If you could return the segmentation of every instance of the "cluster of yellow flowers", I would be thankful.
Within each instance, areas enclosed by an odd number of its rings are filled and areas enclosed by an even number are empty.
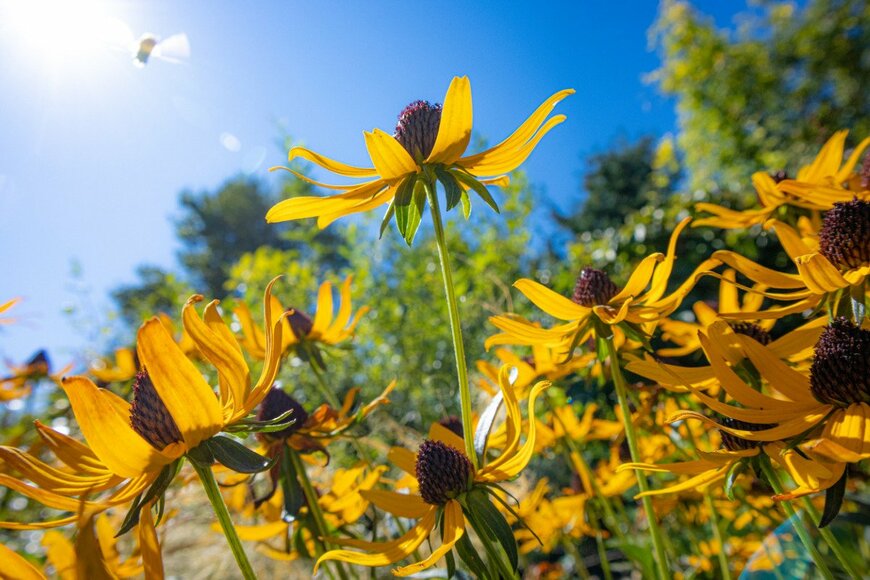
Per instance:
[[[337,312],[331,282],[320,285],[314,316],[282,304],[268,284],[260,317],[241,304],[230,313],[193,295],[181,309],[180,328],[166,316],[142,323],[134,344],[80,377],[50,372],[45,358],[32,360],[0,383],[0,402],[28,396],[35,381],[53,379],[65,392],[83,441],[37,421],[35,443],[0,445],[0,485],[62,515],[34,521],[1,521],[3,530],[40,530],[74,525],[75,541],[54,530],[44,533],[44,569],[0,543],[1,577],[40,578],[49,573],[79,578],[164,577],[161,531],[171,527],[176,511],[166,508],[180,488],[199,478],[243,577],[257,577],[243,541],[272,561],[302,561],[310,573],[345,578],[362,574],[355,566],[388,567],[401,577],[443,564],[448,576],[461,567],[480,578],[547,577],[616,577],[630,566],[660,580],[701,573],[726,578],[744,569],[774,568],[802,556],[779,545],[773,530],[788,525],[823,578],[867,576],[860,535],[835,534],[828,528],[849,500],[846,492],[863,489],[870,444],[870,321],[866,308],[870,263],[870,162],[859,163],[870,138],[859,143],[844,162],[846,131],[837,132],[795,177],[758,173],[752,177],[761,207],[740,211],[704,203],[695,208],[709,216],[679,221],[664,252],[648,255],[619,285],[604,270],[582,267],[569,297],[528,278],[513,285],[545,315],[532,320],[508,312],[490,318],[496,332],[485,342],[499,362],[478,361],[477,392],[472,396],[439,194],[439,182],[445,211],[461,205],[467,219],[473,193],[498,211],[487,185],[501,185],[564,115],[549,116],[570,89],[549,97],[509,138],[481,153],[466,155],[472,128],[471,85],[465,77],[453,79],[442,106],[416,100],[402,112],[394,136],[377,129],[364,136],[373,167],[353,167],[298,146],[289,152],[341,176],[366,180],[356,185],[326,185],[290,170],[301,178],[341,194],[287,199],[268,211],[269,222],[316,217],[321,228],[344,216],[388,205],[382,229],[392,220],[410,245],[428,205],[439,251],[455,355],[462,417],[448,417],[394,447],[360,437],[356,428],[402,385],[392,382],[372,402],[357,405],[358,388],[338,397],[322,353],[351,340],[367,309],[352,310],[350,276],[341,285]],[[780,271],[729,251],[716,251],[683,280],[672,280],[681,234],[691,225],[738,229],[761,226],[772,230],[795,266]],[[312,409],[276,384],[283,361],[291,357],[317,379],[324,402]],[[701,282],[719,279],[719,300],[695,303],[690,314],[680,308]],[[595,384],[600,404],[572,400],[572,384]],[[680,543],[665,529],[699,532]],[[329,462],[340,447],[347,462],[338,468]],[[118,537],[135,528],[137,532],[119,552]]]

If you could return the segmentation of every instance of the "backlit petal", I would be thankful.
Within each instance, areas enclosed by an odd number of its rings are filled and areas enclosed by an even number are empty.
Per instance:
[[[526,278],[516,281],[513,285],[531,301],[542,310],[556,318],[567,321],[577,320],[588,315],[590,309],[579,305],[537,282]]]
[[[402,577],[419,572],[432,566],[452,549],[455,543],[461,538],[465,531],[464,518],[460,504],[456,500],[451,500],[444,506],[444,521],[442,535],[442,543],[437,549],[433,550],[429,557],[420,562],[406,566],[394,569],[392,574]]]
[[[407,151],[395,138],[381,130],[375,129],[370,133],[364,133],[366,145],[370,156],[381,178],[388,182],[393,182],[407,175],[418,171],[418,166]]]
[[[455,163],[467,149],[471,137],[472,123],[472,97],[469,79],[465,76],[453,78],[444,100],[439,128],[435,142],[425,163],[441,163],[447,165]]]
[[[289,162],[296,158],[302,158],[310,161],[334,173],[349,177],[373,177],[377,175],[375,168],[366,168],[349,165],[329,158],[303,147],[294,147],[289,150],[288,158]]]

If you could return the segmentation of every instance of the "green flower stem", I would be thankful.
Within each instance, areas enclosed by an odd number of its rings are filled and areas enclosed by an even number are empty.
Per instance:
[[[731,580],[732,577],[729,568],[728,560],[725,551],[725,544],[723,540],[718,517],[711,492],[705,489],[704,496],[706,505],[710,514],[710,524],[713,531],[713,536],[718,547],[717,552],[718,561],[723,580]]]
[[[330,406],[337,410],[341,408],[341,404],[334,392],[330,389],[322,370],[318,368],[316,362],[311,358],[309,358],[309,365],[317,379],[317,383],[322,394],[326,399]],[[355,448],[360,459],[364,462],[371,472],[374,468],[366,451],[357,438],[351,437],[350,439]]]
[[[833,533],[828,527],[821,528],[815,526],[832,551],[838,561],[845,571],[849,574],[851,578],[861,578],[863,577],[850,561],[846,552]],[[814,525],[820,520],[820,514],[808,496],[803,496],[802,502]]]
[[[576,546],[570,537],[563,535],[562,544],[566,552],[571,556],[575,563],[575,569],[582,580],[590,580],[590,575],[583,558]]]
[[[460,315],[452,277],[449,252],[446,241],[444,228],[439,205],[436,188],[433,182],[426,180],[426,190],[432,217],[446,297],[458,377],[461,409],[461,415],[466,453],[476,470],[478,466],[478,459],[473,445],[472,403],[467,371],[467,366],[462,335]]]
[[[595,537],[599,558],[600,565],[601,565],[605,580],[613,580],[613,578],[606,550],[606,547],[601,532],[596,532]]]
[[[622,417],[631,456],[633,462],[640,462],[640,458],[636,433],[632,422],[630,409],[628,404],[627,385],[619,364],[617,351],[613,342],[612,336],[602,338],[605,342],[615,388],[622,413]],[[650,533],[656,557],[655,558],[658,574],[661,580],[666,580],[670,578],[669,565],[660,528],[649,496],[643,496],[642,501],[643,507],[647,517]],[[640,491],[645,492],[649,490],[646,477],[640,470],[635,471]]]
[[[243,548],[220,492],[212,471],[210,467],[191,459],[190,463],[199,477],[216,516],[241,572],[245,580],[256,580],[256,576]]]
[[[299,454],[285,445],[285,459],[289,459],[292,463],[306,499],[307,506],[317,529],[317,532],[320,538],[317,543],[323,546],[322,542],[329,536],[328,531],[328,527],[318,501],[318,497],[316,492],[308,477],[307,472]],[[348,580],[348,575],[340,561],[332,561],[338,573],[339,577],[343,580]]]
[[[794,522],[794,527],[802,543],[810,555],[823,577],[828,580],[832,580],[834,577],[815,545],[811,536],[802,518],[800,518],[789,500],[784,500],[781,504],[790,518]],[[763,473],[773,489],[778,494],[783,494],[783,487],[779,478],[766,456],[762,456],[758,462],[761,466]]]

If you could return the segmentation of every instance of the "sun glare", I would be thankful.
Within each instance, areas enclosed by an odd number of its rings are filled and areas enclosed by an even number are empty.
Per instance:
[[[8,0],[0,5],[0,27],[7,36],[7,41],[12,40],[22,56],[35,59],[42,65],[69,66],[75,65],[78,70],[87,67],[95,57],[113,51],[129,52],[134,42],[133,33],[123,21],[111,14],[109,3],[92,0]]]

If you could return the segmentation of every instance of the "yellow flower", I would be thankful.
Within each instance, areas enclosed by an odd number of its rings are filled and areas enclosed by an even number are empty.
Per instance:
[[[861,191],[860,187],[854,188],[857,184],[853,171],[861,154],[870,142],[870,138],[864,139],[853,152],[846,163],[842,164],[847,130],[837,132],[827,141],[811,164],[800,169],[797,174],[797,179],[788,179],[782,171],[774,176],[761,171],[753,174],[752,179],[761,208],[738,211],[709,203],[697,203],[696,210],[710,212],[714,217],[701,218],[694,223],[694,227],[711,226],[729,229],[744,228],[765,223],[780,207],[789,206],[813,210],[827,210],[832,208],[834,203],[849,201],[857,195],[863,199],[870,199],[870,191]],[[844,189],[843,184],[848,184],[851,189]]]
[[[136,355],[130,348],[120,348],[115,350],[114,361],[101,360],[92,366],[90,370],[91,374],[99,381],[103,383],[122,382],[132,379],[137,373]]]
[[[367,306],[363,306],[352,316],[351,290],[352,276],[347,276],[341,288],[338,314],[334,313],[332,282],[324,281],[319,287],[314,321],[303,311],[295,307],[285,308],[276,297],[271,296],[271,306],[274,312],[288,311],[288,315],[282,320],[282,353],[302,343],[312,344],[317,343],[333,346],[351,338],[358,323],[363,315],[369,310]],[[234,311],[240,323],[242,334],[241,342],[249,353],[256,358],[263,359],[266,351],[266,341],[263,331],[253,322],[253,318],[246,305],[240,304]]]
[[[515,368],[518,374],[512,384],[520,397],[539,377],[555,381],[586,367],[596,359],[595,354],[591,353],[577,357],[564,364],[557,364],[565,358],[565,353],[560,354],[546,346],[536,345],[532,347],[532,356],[523,358],[506,349],[496,349],[495,354],[502,365]],[[486,393],[493,395],[497,393],[499,368],[486,361],[477,361],[477,367],[483,377],[477,382]]]
[[[14,298],[4,303],[0,304],[0,314],[1,314],[10,309],[22,299],[18,298]],[[16,319],[12,318],[0,317],[0,326],[15,323]]]
[[[297,197],[280,202],[267,212],[266,221],[275,222],[317,217],[319,227],[325,227],[340,217],[369,210],[388,203],[393,204],[388,212],[387,221],[397,206],[416,209],[417,225],[422,211],[419,195],[414,190],[419,178],[423,178],[434,187],[434,177],[443,183],[448,194],[448,210],[461,200],[467,204],[467,189],[472,188],[489,203],[494,204],[482,184],[503,184],[506,180],[500,175],[514,170],[529,156],[544,135],[566,118],[562,115],[546,118],[557,103],[574,91],[567,90],[560,91],[545,101],[512,135],[496,146],[477,154],[464,156],[471,138],[472,124],[472,101],[470,83],[467,77],[455,77],[451,83],[442,106],[420,101],[411,104],[401,113],[395,136],[378,129],[364,133],[366,145],[373,167],[357,167],[336,161],[301,147],[291,148],[288,159],[303,158],[343,177],[371,179],[362,183],[350,185],[328,185],[314,181],[291,169],[283,168],[318,186],[343,192],[329,197]]]
[[[567,298],[530,279],[521,279],[513,285],[539,308],[555,318],[567,322],[548,329],[543,329],[524,319],[508,315],[491,317],[490,321],[503,332],[486,339],[485,348],[501,344],[528,345],[544,345],[566,353],[572,351],[574,346],[584,341],[594,330],[595,324],[602,323],[612,327],[625,323],[634,325],[648,334],[657,322],[676,310],[693,286],[696,278],[694,274],[671,294],[664,296],[676,256],[676,243],[679,235],[691,219],[686,217],[675,229],[670,239],[667,254],[655,253],[643,259],[631,274],[624,288],[620,290],[603,271],[585,267],[579,276],[572,298]],[[702,272],[719,264],[717,260],[705,260],[695,271]]]
[[[499,376],[499,384],[506,411],[506,439],[499,455],[476,471],[465,454],[463,439],[440,424],[434,424],[429,434],[430,438],[422,444],[417,454],[403,448],[392,448],[387,457],[404,472],[418,493],[408,494],[379,490],[371,490],[362,494],[378,507],[396,516],[417,519],[416,525],[398,539],[388,542],[372,542],[350,539],[330,539],[335,543],[361,549],[366,552],[339,549],[330,551],[321,556],[315,566],[315,571],[325,560],[338,560],[366,566],[387,566],[410,556],[431,534],[441,519],[442,542],[427,558],[417,563],[394,569],[394,575],[406,576],[429,568],[449,552],[465,533],[467,497],[491,485],[511,479],[523,470],[534,454],[536,423],[530,419],[526,442],[520,443],[523,421],[518,400],[510,383],[508,367],[502,367]],[[533,419],[536,396],[550,384],[543,381],[531,389],[528,401],[528,416]]]

